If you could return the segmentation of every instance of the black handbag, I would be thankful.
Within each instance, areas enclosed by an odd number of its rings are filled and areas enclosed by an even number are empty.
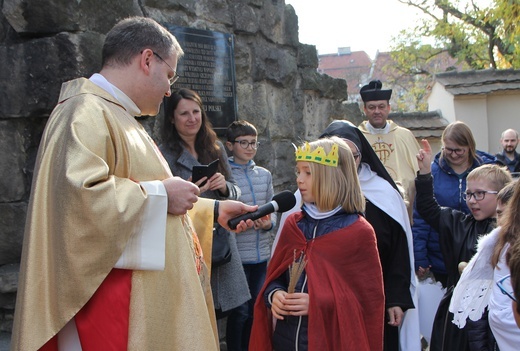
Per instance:
[[[229,239],[230,232],[228,231],[219,224],[215,224],[213,231],[212,257],[212,267],[217,267],[225,264],[231,261],[231,250],[230,246]]]

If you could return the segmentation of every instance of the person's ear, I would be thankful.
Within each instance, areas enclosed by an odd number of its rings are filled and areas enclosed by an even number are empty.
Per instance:
[[[233,150],[233,143],[232,143],[228,141],[227,140],[225,144],[227,148],[231,153]]]
[[[150,73],[150,64],[152,60],[153,55],[153,51],[150,49],[145,49],[140,53],[139,60],[140,68],[148,74]]]

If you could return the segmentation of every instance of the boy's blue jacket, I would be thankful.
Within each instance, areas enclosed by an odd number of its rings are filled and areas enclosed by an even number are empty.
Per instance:
[[[496,163],[495,157],[487,153],[477,150],[477,155],[480,161],[474,160],[472,167],[463,174],[457,175],[444,159],[440,161],[440,151],[435,157],[431,168],[432,170],[434,193],[435,198],[440,206],[447,207],[466,213],[470,212],[462,195],[466,190],[466,178],[469,172],[483,164],[489,164]],[[439,243],[439,233],[429,225],[418,213],[415,204],[414,206],[412,231],[414,240],[414,250],[415,270],[417,271],[420,266],[425,268],[431,265],[431,271],[434,273],[446,274],[446,271]]]
[[[238,200],[249,205],[262,205],[272,200],[273,195],[272,174],[266,169],[257,165],[251,160],[245,165],[234,163],[234,157],[230,157],[228,160],[232,171],[233,177],[242,192]],[[255,264],[268,261],[270,257],[272,240],[271,231],[276,224],[277,217],[276,213],[271,213],[272,229],[267,231],[251,228],[237,235],[236,239],[239,253],[243,264]]]

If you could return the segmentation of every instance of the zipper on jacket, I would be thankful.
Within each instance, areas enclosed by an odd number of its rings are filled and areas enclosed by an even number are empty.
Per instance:
[[[295,351],[297,351],[299,350],[298,346],[299,344],[298,342],[301,329],[301,325],[303,316],[299,316],[298,324],[295,337]],[[302,285],[300,293],[301,292],[303,292],[305,288],[307,281],[307,274],[305,273],[304,281]],[[312,239],[315,239],[317,229],[319,221],[315,224],[317,225],[314,227]],[[307,330],[308,332],[308,328],[307,326]]]
[[[462,191],[463,193],[462,186],[462,178],[459,177],[459,211],[461,211],[463,206],[462,205],[463,200]]]
[[[446,344],[445,346],[446,339],[445,341],[446,335],[447,325],[449,316],[449,312],[447,312],[444,319],[443,329],[442,340],[441,347],[441,351],[444,351]]]

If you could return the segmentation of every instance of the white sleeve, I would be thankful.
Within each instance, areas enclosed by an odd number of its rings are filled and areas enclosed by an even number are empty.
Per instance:
[[[464,270],[455,288],[450,302],[449,311],[454,314],[453,323],[461,329],[466,325],[467,318],[476,321],[480,319],[489,301],[494,283],[493,279],[494,273],[494,268],[491,264],[491,257],[497,240],[500,227],[495,229],[490,233],[479,238],[477,253],[473,256]]]
[[[139,270],[164,270],[165,264],[165,240],[168,199],[165,187],[161,181],[148,181],[139,183],[147,194],[147,200],[143,212],[141,226],[129,240],[125,249],[114,267],[116,268]]]

